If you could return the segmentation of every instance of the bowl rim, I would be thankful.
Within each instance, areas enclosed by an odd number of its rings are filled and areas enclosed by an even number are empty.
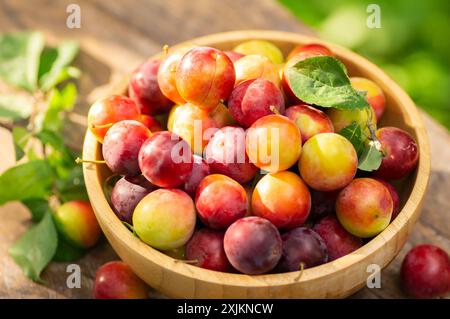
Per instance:
[[[417,142],[420,151],[416,177],[408,199],[397,217],[387,228],[360,248],[347,255],[322,265],[300,271],[276,274],[252,275],[224,273],[205,269],[177,261],[171,257],[145,244],[131,233],[118,219],[111,208],[103,192],[103,187],[100,182],[98,166],[87,163],[83,163],[83,172],[89,197],[92,202],[97,219],[101,219],[109,227],[114,229],[112,235],[126,245],[127,249],[132,250],[136,253],[171,272],[187,277],[215,284],[243,287],[266,287],[274,285],[281,286],[312,281],[329,276],[336,272],[348,270],[351,265],[368,260],[370,256],[383,249],[384,244],[393,238],[399,230],[406,227],[410,228],[410,219],[416,220],[427,188],[430,172],[430,153],[427,133],[419,111],[408,95],[387,75],[377,66],[363,57],[341,46],[314,37],[289,32],[268,30],[246,30],[217,33],[192,39],[173,46],[178,47],[192,44],[213,46],[231,40],[238,42],[253,39],[260,39],[277,42],[287,42],[292,44],[317,43],[323,44],[331,48],[338,58],[344,56],[359,68],[364,69],[370,67],[372,76],[385,87],[396,92],[395,97],[403,113],[408,117],[417,136]],[[83,149],[83,159],[95,159],[99,144],[91,132],[87,129]],[[162,52],[151,57],[161,57]],[[387,262],[380,267],[387,266]]]

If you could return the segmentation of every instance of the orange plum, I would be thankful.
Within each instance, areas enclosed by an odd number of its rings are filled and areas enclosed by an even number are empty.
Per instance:
[[[247,194],[244,188],[238,182],[227,176],[220,174],[211,174],[203,179],[197,188],[195,203],[200,220],[207,226],[214,229],[225,229],[237,220],[245,216],[247,212]]]
[[[100,143],[102,143],[105,135],[110,127],[117,122],[124,120],[134,120],[139,121],[141,117],[141,113],[139,108],[134,101],[127,97],[118,95],[113,95],[106,98],[100,99],[91,106],[88,113],[88,128]]]
[[[323,45],[315,43],[309,43],[311,44],[303,45],[299,45],[294,48],[289,54],[287,58],[287,60],[289,60],[299,53],[308,51],[311,52],[315,52],[328,56],[333,56],[333,54],[330,49]]]
[[[384,94],[380,87],[372,81],[368,79],[360,77],[350,77],[352,87],[358,91],[366,92],[366,97],[368,102],[372,107],[374,109],[377,121],[379,120],[384,112],[385,108],[385,103],[386,103]]]
[[[257,78],[261,78],[273,82],[279,88],[280,82],[279,72],[275,64],[273,64],[266,56],[257,55],[251,54],[253,55],[248,55],[241,58],[234,63],[236,74],[236,81],[235,86],[245,81]]]
[[[367,129],[364,130],[367,135],[371,134],[367,128],[368,123],[371,123],[373,129],[376,129],[377,121],[376,116],[374,110],[370,107],[366,108],[358,109],[347,110],[349,109],[343,109],[331,108],[326,112],[328,116],[333,124],[335,132],[338,132],[347,126],[351,125],[352,123],[356,123]]]
[[[390,222],[393,210],[393,201],[388,188],[378,181],[370,178],[358,178],[353,181],[339,193],[336,202],[336,214],[341,224],[349,233],[362,238],[369,238],[375,236],[386,228]]]
[[[299,104],[301,105],[290,106],[286,111],[286,116],[292,120],[297,126],[300,130],[303,144],[310,138],[315,135],[321,133],[333,133],[334,131],[333,125],[331,121],[325,113],[315,108],[305,104]]]
[[[203,109],[211,110],[216,107],[219,103],[227,100],[234,86],[235,80],[235,72],[233,63],[230,59],[224,52],[208,47],[196,47],[187,52],[180,61],[176,73],[176,85],[179,93],[183,99]]]
[[[301,135],[300,131],[293,121],[286,117],[281,115],[268,115],[259,119],[248,129],[246,139],[246,151],[251,162],[258,167],[269,172],[276,172],[288,169],[298,160],[302,150],[301,139]]]
[[[280,172],[267,174],[257,183],[252,196],[252,211],[254,215],[268,219],[271,222],[278,228],[292,228],[302,226],[308,217],[310,212],[311,204],[311,197],[308,188],[299,176],[292,172],[288,171],[282,171]]]
[[[189,145],[193,152],[197,154],[202,154],[204,148],[207,144],[211,136],[219,129],[219,125],[213,116],[213,114],[217,114],[198,107],[190,103],[186,103],[186,104],[174,106],[170,112],[168,120],[168,130],[183,138]],[[223,112],[222,108],[217,112]]]
[[[183,104],[186,102],[180,95],[177,88],[176,83],[176,72],[179,64],[182,58],[192,47],[190,46],[185,46],[169,52],[168,52],[164,60],[162,61],[158,70],[157,77],[158,84],[161,91],[166,97],[172,101],[177,104]]]

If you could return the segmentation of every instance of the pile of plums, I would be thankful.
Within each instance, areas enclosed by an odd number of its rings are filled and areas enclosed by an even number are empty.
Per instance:
[[[363,90],[371,109],[346,110],[309,105],[297,98],[285,71],[300,61],[317,56],[334,56],[329,49],[318,43],[295,47],[285,61],[283,54],[273,43],[255,40],[242,43],[229,52],[209,47],[187,46],[166,50],[161,59],[149,59],[132,74],[129,84],[128,96],[109,96],[92,105],[88,118],[90,130],[102,145],[103,159],[113,174],[122,176],[115,185],[110,196],[111,205],[120,220],[126,223],[143,242],[177,259],[183,259],[200,267],[223,272],[238,272],[251,275],[294,271],[319,265],[351,253],[385,229],[400,211],[401,205],[396,191],[389,181],[402,179],[413,171],[419,159],[418,147],[412,136],[404,130],[393,127],[381,127],[375,132],[384,154],[380,168],[372,172],[358,171],[358,156],[352,143],[338,132],[353,123],[366,127],[369,121],[374,129],[385,111],[385,98],[379,86],[367,78],[351,77],[351,84],[358,92]]]

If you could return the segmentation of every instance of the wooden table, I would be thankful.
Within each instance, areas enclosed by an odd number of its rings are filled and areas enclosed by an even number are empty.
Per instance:
[[[71,116],[72,123],[67,131],[71,145],[81,145],[85,129],[84,122],[89,105],[113,82],[134,68],[147,57],[160,50],[164,44],[173,44],[198,36],[217,32],[242,29],[271,29],[313,34],[311,30],[303,25],[276,2],[269,0],[245,0],[240,1],[202,0],[191,1],[179,0],[134,0],[120,1],[98,0],[76,0],[81,8],[81,29],[70,29],[66,27],[66,7],[74,1],[52,1],[0,0],[0,33],[28,29],[37,29],[43,31],[49,41],[55,42],[70,38],[78,40],[82,50],[76,62],[83,72],[79,85],[80,97],[75,111]],[[78,262],[82,270],[82,288],[69,290],[66,285],[66,263],[53,263],[45,270],[43,278],[47,281],[47,285],[38,285],[24,277],[7,253],[8,248],[30,226],[30,217],[26,209],[19,203],[10,203],[0,207],[0,298],[90,298],[96,269],[104,262],[118,258],[105,239]],[[382,273],[382,289],[361,289],[353,298],[403,298],[399,283],[399,268],[404,255],[412,246],[422,243],[435,243],[450,252],[450,164],[450,134],[428,116],[424,114],[424,119],[430,136],[432,159],[432,176],[422,215],[411,237],[399,255]],[[9,133],[0,129],[0,172],[14,164],[13,147]],[[154,291],[154,297],[161,297]]]

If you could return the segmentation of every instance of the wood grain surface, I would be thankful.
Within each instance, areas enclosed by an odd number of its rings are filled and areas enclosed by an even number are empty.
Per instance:
[[[173,44],[199,36],[217,32],[244,29],[270,29],[312,34],[311,30],[303,25],[276,2],[269,0],[222,1],[218,0],[172,1],[156,0],[138,1],[76,0],[81,8],[81,29],[70,29],[66,27],[66,7],[74,1],[52,1],[0,0],[0,32],[36,29],[43,31],[49,41],[56,43],[67,38],[79,40],[82,49],[75,64],[84,72],[79,82],[80,99],[71,118],[72,122],[67,131],[71,145],[81,147],[85,129],[84,118],[91,103],[109,89],[111,84],[133,69],[147,57],[161,50],[163,44]],[[117,257],[105,239],[78,262],[82,270],[82,288],[69,290],[66,285],[66,263],[52,263],[45,271],[43,277],[47,282],[46,286],[36,284],[24,277],[7,253],[8,248],[30,226],[30,215],[20,203],[11,203],[0,207],[0,298],[90,298],[96,269],[102,264]],[[423,114],[430,139],[432,173],[422,215],[406,245],[397,257],[382,273],[382,287],[378,289],[361,289],[352,298],[405,298],[400,288],[399,279],[399,270],[403,257],[412,246],[421,243],[435,243],[450,252],[450,200],[449,195],[450,185],[450,134],[428,116]],[[14,164],[13,146],[8,132],[0,129],[0,172]],[[163,297],[154,291],[152,297]]]

